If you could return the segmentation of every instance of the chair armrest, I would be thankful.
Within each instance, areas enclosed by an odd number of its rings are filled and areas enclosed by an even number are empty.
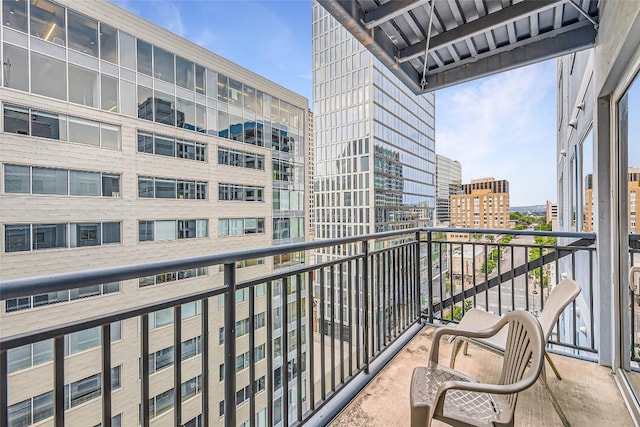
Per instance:
[[[433,336],[431,347],[430,361],[433,365],[438,363],[438,357],[440,340],[443,335],[447,335],[460,336],[470,338],[488,338],[493,336],[498,333],[507,322],[504,318],[499,318],[496,323],[482,330],[473,330],[460,328],[442,327],[437,329]]]
[[[434,402],[434,413],[439,415],[443,414],[444,403],[447,391],[452,390],[460,390],[474,392],[494,394],[513,394],[524,390],[532,385],[536,381],[537,377],[527,376],[522,379],[512,384],[500,385],[496,384],[459,381],[446,381],[439,386]]]

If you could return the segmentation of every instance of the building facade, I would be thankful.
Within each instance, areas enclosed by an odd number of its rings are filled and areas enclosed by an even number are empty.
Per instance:
[[[316,218],[316,238],[325,239],[429,225],[432,220],[435,207],[435,167],[434,94],[416,97],[378,61],[346,30],[318,4],[313,4],[313,63],[315,146]]]
[[[307,111],[308,129],[306,138],[307,156],[307,164],[306,175],[308,183],[307,188],[308,218],[307,235],[309,240],[313,240],[315,237],[315,183],[313,178],[315,169],[314,136],[314,117],[313,113],[310,109]]]
[[[2,1],[1,60],[2,64],[0,161],[2,165],[1,216],[2,249],[0,259],[3,280],[140,263],[252,248],[306,240],[306,148],[308,100],[105,1],[17,1]],[[1,311],[2,337],[42,328],[63,318],[69,321],[190,293],[222,285],[222,271],[214,266],[6,301]],[[247,347],[248,292],[237,293],[238,421],[248,421],[248,353],[255,352],[257,425],[265,426],[265,407],[272,403],[277,423],[282,417],[281,369],[288,369],[292,395],[299,393],[294,378],[306,369],[285,364],[287,350],[296,352],[295,332],[284,350],[279,343],[290,319],[281,319],[283,304],[293,304],[290,288],[274,282],[274,295],[256,292],[255,349]],[[201,309],[196,303],[182,306],[182,387],[174,387],[171,372],[178,354],[173,347],[173,310],[163,310],[150,317],[150,410],[153,425],[171,425],[174,393],[182,391],[182,424],[189,426],[201,425]],[[9,351],[9,425],[31,425],[52,416],[53,393],[51,379],[52,341]],[[65,337],[67,409],[68,425],[96,425],[100,423],[99,329]],[[138,377],[140,323],[135,319],[112,324],[112,425],[138,425],[140,398]],[[216,425],[223,422],[223,374],[222,333],[218,336],[224,313],[223,299],[209,308],[210,366],[220,368],[220,376],[212,374],[209,406],[222,409],[211,418]],[[276,389],[273,402],[266,402],[265,313],[267,297],[273,299],[275,326],[273,375]],[[285,257],[249,260],[238,266],[238,278],[263,274],[304,261],[300,253]]]
[[[640,233],[640,221],[638,221],[637,201],[640,197],[640,168],[634,167],[628,169],[627,192],[627,223],[629,233]],[[582,230],[586,232],[594,232],[594,200],[593,175],[590,174],[585,177],[584,204],[584,212]]]
[[[462,181],[461,166],[459,161],[450,159],[444,156],[436,154],[436,221],[443,224],[449,224],[450,220],[450,196],[456,194],[462,193]]]
[[[450,215],[451,225],[462,228],[491,229],[509,229],[509,186],[508,181],[491,178],[485,178],[470,181],[471,183],[462,185],[462,194],[450,196]]]

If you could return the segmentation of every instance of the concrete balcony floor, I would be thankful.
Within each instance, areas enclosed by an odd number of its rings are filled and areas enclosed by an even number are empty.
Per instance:
[[[358,396],[351,402],[331,425],[335,427],[410,426],[409,400],[409,387],[413,368],[427,363],[434,328],[428,327],[420,332]],[[634,426],[617,386],[611,370],[595,363],[583,361],[568,357],[551,355],[563,379],[557,379],[548,368],[548,382],[572,426]],[[537,381],[531,388],[519,394],[514,423],[519,426],[563,426],[546,392]],[[466,357],[460,351],[455,368],[472,375],[484,382],[496,382],[501,368],[501,356],[469,344],[469,353]],[[440,349],[440,364],[449,364],[451,345],[443,337]],[[433,426],[445,426],[439,422],[434,422]]]

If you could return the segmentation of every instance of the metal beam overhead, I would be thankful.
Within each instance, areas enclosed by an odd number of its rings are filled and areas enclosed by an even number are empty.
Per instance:
[[[449,30],[432,37],[430,44],[430,50],[434,50],[445,45],[454,43],[461,40],[486,32],[494,28],[502,26],[531,14],[539,12],[556,6],[560,3],[566,2],[566,0],[542,0],[538,1],[524,1],[500,10]],[[420,42],[399,50],[398,62],[405,62],[416,57],[423,56],[426,45],[426,39]]]
[[[372,10],[365,12],[364,24],[367,29],[371,29],[412,10],[428,2],[428,0],[392,0]]]
[[[427,76],[427,87],[428,91],[440,89],[482,77],[505,71],[589,48],[594,45],[596,31],[592,24],[587,21],[587,25],[581,25],[576,28],[551,37],[539,36],[534,42],[530,39],[498,49],[501,52],[489,52],[486,56],[478,58],[471,58],[469,62],[461,65],[453,63],[451,68],[436,72]]]

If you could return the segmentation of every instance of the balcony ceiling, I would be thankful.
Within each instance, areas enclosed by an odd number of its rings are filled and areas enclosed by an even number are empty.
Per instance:
[[[596,38],[598,17],[597,0],[433,0],[433,19],[430,19],[432,6],[429,0],[319,0],[317,1],[415,93],[420,94],[592,47]],[[428,59],[425,71],[425,55]]]

